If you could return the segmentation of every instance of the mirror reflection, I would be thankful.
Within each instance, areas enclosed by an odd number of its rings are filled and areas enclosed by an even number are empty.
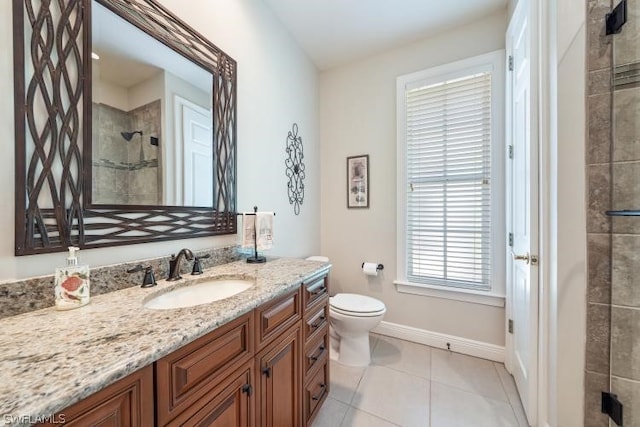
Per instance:
[[[92,204],[97,205],[135,205],[213,207],[213,181],[212,74],[143,32],[94,1],[92,7]]]

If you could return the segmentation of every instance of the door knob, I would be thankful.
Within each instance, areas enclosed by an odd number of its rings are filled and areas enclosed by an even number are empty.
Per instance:
[[[517,261],[525,261],[528,265],[530,261],[530,256],[528,252],[524,255],[520,255],[512,254],[513,255],[513,259]]]

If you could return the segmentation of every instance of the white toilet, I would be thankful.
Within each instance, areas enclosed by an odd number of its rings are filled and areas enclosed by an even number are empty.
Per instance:
[[[331,344],[330,349],[330,356],[342,364],[352,366],[368,366],[370,362],[369,332],[380,323],[386,312],[386,306],[380,301],[374,298],[362,295],[346,293],[339,293],[329,299],[330,333]]]
[[[329,299],[330,341],[330,358],[342,364],[352,366],[368,366],[370,362],[369,332],[382,321],[387,309],[384,303],[374,298],[358,294],[344,293],[339,293]],[[310,260],[328,262],[326,257],[314,256],[306,259]]]

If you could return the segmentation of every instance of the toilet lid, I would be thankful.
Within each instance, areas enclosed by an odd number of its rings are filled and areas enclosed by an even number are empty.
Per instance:
[[[350,313],[365,313],[370,314],[382,312],[386,310],[386,306],[380,301],[374,298],[362,295],[345,293],[340,293],[330,298],[330,306],[338,311]]]

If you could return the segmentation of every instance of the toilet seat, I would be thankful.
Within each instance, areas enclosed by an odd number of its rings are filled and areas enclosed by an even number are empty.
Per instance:
[[[340,293],[330,298],[329,304],[332,311],[348,316],[359,317],[369,317],[378,316],[386,311],[386,306],[380,301],[374,298],[362,295],[345,293]]]

